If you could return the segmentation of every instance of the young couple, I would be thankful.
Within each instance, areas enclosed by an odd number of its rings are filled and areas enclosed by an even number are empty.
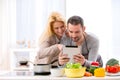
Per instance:
[[[67,23],[67,27],[66,24],[64,17],[60,14],[56,12],[53,12],[50,16],[48,20],[48,22],[44,32],[40,38],[39,50],[36,57],[35,62],[35,63],[40,64],[48,64],[57,65],[59,64],[61,66],[67,63],[70,59],[67,54],[63,54],[62,51],[62,46],[64,45],[81,46],[82,46],[82,50],[81,53],[76,53],[73,57],[74,62],[80,63],[84,66],[86,67],[90,67],[91,63],[91,62],[95,61],[99,62],[99,63],[102,68],[103,64],[102,59],[100,55],[98,53],[99,45],[99,41],[97,37],[94,34],[85,32],[86,27],[84,26],[84,22],[82,18],[79,16],[72,16],[68,19]]]

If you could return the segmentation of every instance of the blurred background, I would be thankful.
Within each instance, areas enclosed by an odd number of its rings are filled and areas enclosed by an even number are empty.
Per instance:
[[[43,31],[46,25],[47,19],[49,15],[52,11],[56,11],[62,14],[66,19],[67,20],[70,16],[77,15],[81,16],[84,20],[86,28],[86,32],[91,32],[97,35],[100,40],[100,47],[99,52],[102,56],[104,60],[104,63],[109,59],[113,57],[118,59],[120,60],[119,56],[118,55],[120,52],[120,38],[119,34],[120,34],[119,28],[120,24],[120,8],[119,10],[120,7],[119,2],[120,4],[120,0],[0,0],[0,70],[9,70],[11,62],[9,61],[11,57],[10,50],[16,48],[21,47],[36,48],[38,43],[38,39]]]

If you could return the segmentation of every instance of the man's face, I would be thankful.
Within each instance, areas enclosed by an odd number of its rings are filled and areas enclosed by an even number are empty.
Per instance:
[[[80,25],[82,24],[74,25],[73,25],[69,23],[68,26],[68,31],[70,36],[74,42],[78,42],[81,38],[83,35],[84,30],[82,26]]]

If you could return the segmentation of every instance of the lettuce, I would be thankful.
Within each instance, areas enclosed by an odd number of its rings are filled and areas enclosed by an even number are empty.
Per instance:
[[[81,64],[79,63],[67,63],[66,66],[67,69],[77,69],[82,68]]]

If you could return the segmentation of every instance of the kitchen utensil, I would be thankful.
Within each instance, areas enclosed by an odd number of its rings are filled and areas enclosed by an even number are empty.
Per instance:
[[[50,70],[51,66],[50,64],[34,64],[33,70],[35,75],[49,75],[50,74]]]

